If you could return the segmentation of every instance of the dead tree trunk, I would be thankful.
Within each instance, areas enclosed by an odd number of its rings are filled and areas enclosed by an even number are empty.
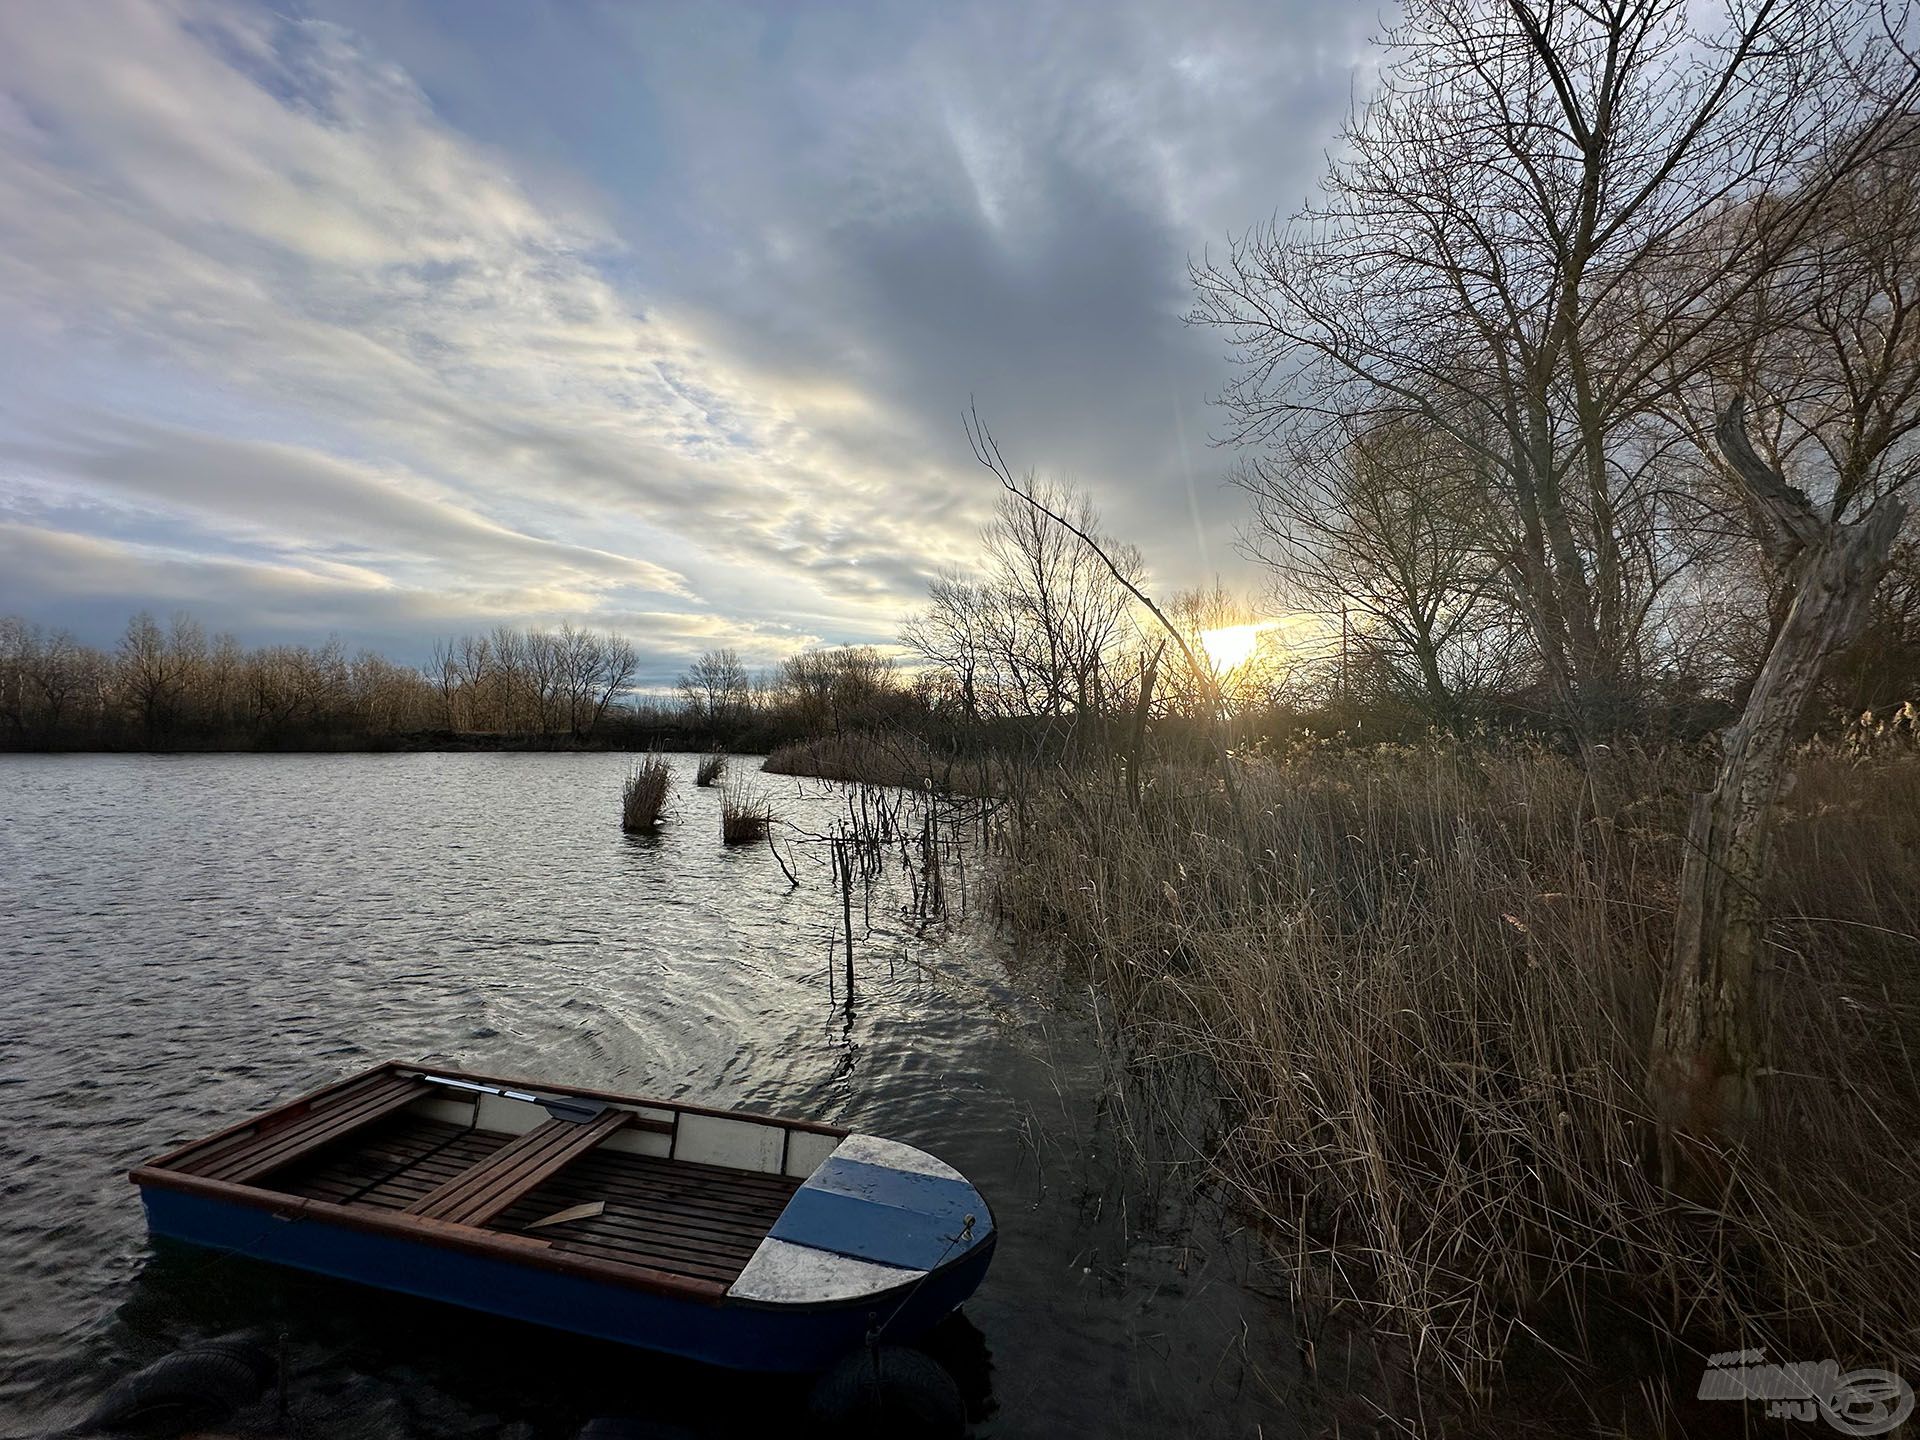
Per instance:
[[[1884,501],[1860,522],[1845,526],[1822,519],[1804,496],[1755,453],[1745,436],[1743,400],[1736,397],[1719,419],[1716,435],[1723,456],[1744,490],[1761,542],[1790,585],[1792,603],[1739,719],[1723,738],[1723,758],[1714,787],[1695,798],[1682,870],[1676,931],[1653,1039],[1649,1081],[1660,1129],[1662,1168],[1673,1183],[1676,1135],[1739,1139],[1757,1115],[1758,1015],[1756,972],[1774,807],[1790,783],[1789,762],[1796,727],[1825,658],[1852,639],[1885,566],[1905,511],[1897,502]]]
[[[1127,777],[1132,805],[1137,811],[1141,802],[1141,771],[1147,722],[1150,714],[1158,664],[1164,651],[1165,642],[1163,639],[1142,668],[1136,706],[1131,728],[1126,766]]]

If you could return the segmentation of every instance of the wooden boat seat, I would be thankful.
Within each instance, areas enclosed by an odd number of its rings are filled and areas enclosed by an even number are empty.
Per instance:
[[[633,1112],[611,1107],[587,1122],[550,1119],[465,1169],[406,1208],[406,1215],[480,1227],[633,1119]]]
[[[384,1072],[330,1094],[324,1094],[291,1111],[277,1113],[242,1134],[221,1138],[182,1158],[174,1167],[186,1173],[235,1184],[249,1184],[402,1108],[431,1091],[433,1087],[419,1077]]]

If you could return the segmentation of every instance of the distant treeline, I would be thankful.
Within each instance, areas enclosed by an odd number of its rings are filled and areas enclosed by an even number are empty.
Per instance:
[[[870,646],[822,647],[754,672],[730,648],[709,651],[687,666],[672,697],[635,693],[636,645],[624,636],[563,625],[556,630],[497,628],[440,643],[419,669],[341,642],[244,648],[230,633],[210,637],[193,616],[136,614],[111,650],[82,645],[71,633],[0,616],[0,750],[518,748],[713,748],[759,754],[795,742],[865,733],[911,734],[945,756],[1024,753],[1035,758],[1130,748],[1150,729],[1161,748],[1191,748],[1217,722],[1236,748],[1311,733],[1387,738],[1435,729],[1555,732],[1552,699],[1517,632],[1489,627],[1441,656],[1446,684],[1430,685],[1378,619],[1269,621],[1220,589],[1174,595],[1164,609],[1207,673],[1198,673],[1089,553],[1010,495],[985,534],[985,560],[973,575],[936,580],[927,607],[907,620],[902,637],[915,662],[903,667]],[[1687,738],[1717,728],[1737,708],[1776,614],[1762,600],[1748,615],[1706,630],[1712,642],[1670,649],[1638,673],[1635,732]],[[1814,721],[1848,720],[1920,694],[1920,545],[1898,546],[1890,574],[1875,593],[1861,637],[1826,667]],[[1239,633],[1245,653],[1215,658],[1207,637]],[[1052,495],[1096,531],[1099,518],[1081,496]],[[1112,549],[1131,574],[1144,575],[1137,557],[1115,542]]]
[[[365,648],[350,654],[341,642],[244,648],[230,633],[211,637],[191,615],[177,614],[165,625],[146,612],[134,616],[112,650],[84,646],[71,633],[0,616],[0,748],[19,750],[133,750],[723,746],[751,750],[849,728],[881,728],[910,723],[916,705],[912,688],[882,655],[863,646],[810,651],[765,674],[751,677],[731,651],[712,652],[692,666],[673,699],[633,694],[636,646],[620,635],[565,626],[553,631],[504,627],[438,644],[427,667],[411,668]]]
[[[317,647],[281,645],[244,649],[231,634],[209,638],[200,624],[182,613],[165,626],[144,611],[131,619],[118,644],[109,652],[83,645],[66,630],[46,630],[14,617],[0,618],[0,744],[12,749],[346,748],[431,727],[443,711],[434,688],[422,673],[365,650],[350,657],[337,640]]]

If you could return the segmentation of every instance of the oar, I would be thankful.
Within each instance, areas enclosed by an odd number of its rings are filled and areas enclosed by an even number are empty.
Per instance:
[[[552,1118],[575,1123],[585,1123],[597,1117],[610,1107],[608,1102],[564,1096],[551,1096],[473,1081],[429,1074],[422,1077],[430,1083],[470,1092],[490,1094],[542,1106]]]

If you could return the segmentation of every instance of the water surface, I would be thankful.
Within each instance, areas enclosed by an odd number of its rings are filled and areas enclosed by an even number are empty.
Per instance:
[[[188,1339],[252,1325],[280,1338],[288,1375],[288,1433],[318,1436],[569,1436],[594,1413],[654,1414],[713,1434],[761,1434],[792,1416],[792,1384],[750,1381],[428,1305],[147,1243],[128,1168],[149,1154],[389,1056],[812,1117],[921,1144],[963,1170],[993,1203],[1002,1238],[986,1286],[934,1345],[962,1378],[982,1436],[1299,1434],[1292,1342],[1248,1239],[1205,1207],[1169,1202],[1127,1164],[1083,1005],[1057,1002],[984,920],[926,927],[905,914],[906,887],[883,883],[859,918],[855,1006],[830,991],[828,955],[841,915],[818,847],[784,839],[802,886],[792,890],[768,850],[721,847],[716,792],[696,789],[683,756],[675,822],[655,839],[623,837],[615,823],[623,755],[428,754],[384,756],[0,757],[0,1435],[39,1434],[75,1421],[112,1378]],[[755,775],[784,822],[817,834],[846,810],[844,787]],[[989,881],[977,860],[964,879],[976,898]]]

